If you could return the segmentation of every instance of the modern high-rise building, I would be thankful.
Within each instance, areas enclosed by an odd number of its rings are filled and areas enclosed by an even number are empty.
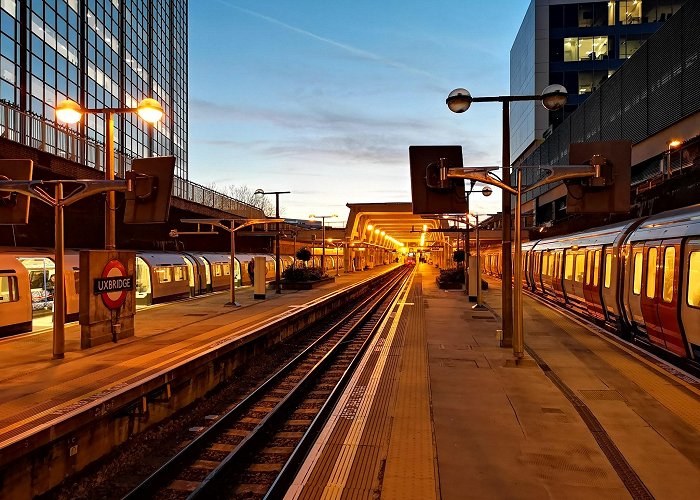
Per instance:
[[[142,157],[160,155],[173,155],[177,158],[176,175],[187,180],[187,0],[0,0],[0,97],[5,105],[53,120],[55,104],[68,97],[87,108],[133,108],[145,97],[157,99],[165,112],[162,120],[153,127],[133,113],[115,115],[115,153],[128,157]],[[100,113],[87,115],[81,122],[79,132],[96,143],[105,143],[105,117]],[[87,158],[87,163],[98,161]]]
[[[511,164],[523,158],[606,80],[669,18],[681,8],[685,0],[624,0],[581,2],[574,0],[532,0],[511,49],[510,58],[510,91],[512,95],[524,94],[529,95],[539,94],[548,84],[563,84],[569,92],[568,102],[563,110],[549,112],[536,101],[515,102],[511,106]]]

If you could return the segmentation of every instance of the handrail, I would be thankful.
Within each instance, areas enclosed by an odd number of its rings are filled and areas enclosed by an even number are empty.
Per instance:
[[[105,148],[103,144],[87,137],[65,126],[33,113],[20,110],[13,104],[6,101],[0,101],[0,137],[37,149],[100,171],[104,171],[105,159]],[[174,177],[172,194],[179,198],[247,218],[265,218],[263,211],[259,208],[178,176]],[[121,153],[115,153],[114,166],[116,176],[123,178],[126,172],[130,170],[134,157]]]

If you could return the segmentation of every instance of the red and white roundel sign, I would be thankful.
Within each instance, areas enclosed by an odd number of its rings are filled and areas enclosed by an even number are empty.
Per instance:
[[[127,296],[127,291],[133,290],[133,277],[127,275],[124,265],[119,260],[112,260],[107,263],[100,278],[96,279],[94,283],[94,294],[100,294],[105,305],[111,309],[117,309],[122,306]]]

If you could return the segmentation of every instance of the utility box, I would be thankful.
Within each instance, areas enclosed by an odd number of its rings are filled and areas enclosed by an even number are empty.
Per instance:
[[[81,326],[81,348],[84,349],[134,336],[134,321],[136,300],[135,293],[136,285],[135,252],[111,250],[82,250],[80,255],[79,298],[79,322]]]
[[[254,259],[254,299],[262,300],[266,298],[266,261],[265,257],[256,256]]]
[[[468,298],[470,302],[476,302],[477,298],[479,284],[479,263],[475,255],[471,255],[469,258],[468,274],[469,290]]]

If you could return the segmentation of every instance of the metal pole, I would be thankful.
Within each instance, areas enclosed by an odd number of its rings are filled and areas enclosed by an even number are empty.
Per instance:
[[[57,183],[55,189],[55,258],[55,276],[53,306],[53,359],[64,359],[65,345],[65,298],[64,275],[64,223],[62,199],[63,199],[63,188],[62,183]]]
[[[106,110],[105,115],[106,133],[105,140],[106,144],[105,155],[105,180],[114,180],[114,113]],[[105,249],[110,250],[116,249],[116,236],[115,191],[108,191],[106,195],[107,199],[105,211]]]
[[[275,254],[276,262],[275,278],[276,280],[276,293],[281,295],[281,287],[280,264],[280,225],[278,221],[276,224],[276,256]],[[275,193],[276,205],[276,217],[278,220],[280,216],[279,209],[279,193]]]
[[[339,256],[338,247],[336,243],[336,260],[335,264],[336,276],[340,276],[339,275],[338,269],[339,271],[338,260]]]
[[[469,278],[470,266],[470,255],[469,224],[469,201],[470,191],[466,196],[466,207],[467,209],[465,215],[466,230],[465,249],[465,292],[468,298],[470,294]]]
[[[503,189],[502,194],[502,299],[502,337],[500,347],[511,347],[513,343],[513,300],[511,226],[511,194]],[[502,134],[502,182],[510,186],[510,151],[509,100],[504,97],[502,113],[503,117]]]
[[[476,271],[477,281],[476,306],[481,308],[482,302],[481,272],[480,251],[480,243],[479,222],[478,215],[475,215],[476,227],[475,231],[476,233]]]
[[[523,325],[522,283],[522,260],[521,237],[521,226],[522,222],[521,205],[522,169],[517,168],[517,188],[515,214],[515,240],[514,244],[515,248],[514,265],[515,269],[514,284],[514,323],[513,350],[515,357],[519,359],[523,357],[524,348]]]
[[[233,220],[231,221],[230,236],[230,258],[231,262],[230,285],[230,305],[237,305],[236,301],[235,292],[235,230],[235,224]]]
[[[324,274],[325,272],[325,217],[322,217],[322,222],[323,226],[322,231],[322,248],[321,265],[321,269]]]

